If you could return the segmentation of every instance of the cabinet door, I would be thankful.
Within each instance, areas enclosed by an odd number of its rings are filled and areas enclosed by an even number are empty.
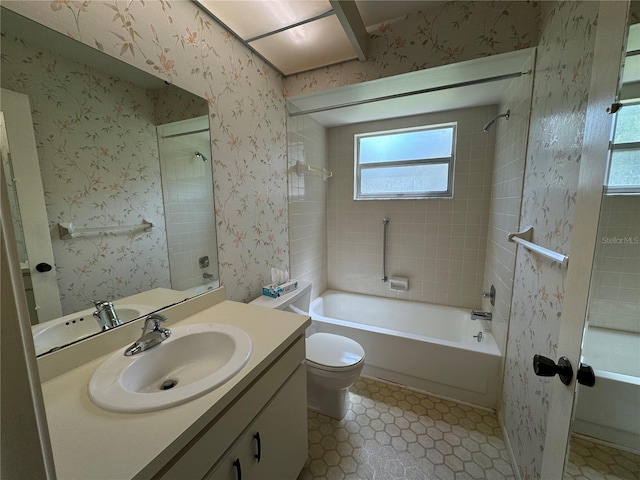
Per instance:
[[[244,480],[249,478],[256,465],[254,441],[253,437],[248,432],[240,437],[234,448],[220,461],[218,465],[204,480]]]
[[[301,470],[307,457],[306,371],[306,366],[301,364],[238,440],[232,450],[223,458],[205,480],[270,480],[294,480]]]
[[[247,478],[259,480],[273,479],[281,480],[290,479],[295,480],[299,474],[306,460],[308,452],[307,435],[306,367],[302,365],[290,378],[286,386],[265,409],[253,425],[251,435],[259,434],[260,444],[260,460]],[[253,443],[258,449],[257,438]]]

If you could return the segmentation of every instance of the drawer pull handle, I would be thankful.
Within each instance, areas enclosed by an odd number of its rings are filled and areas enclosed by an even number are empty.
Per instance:
[[[260,462],[261,458],[261,441],[259,432],[256,432],[254,435],[254,439],[256,440],[257,444],[257,454],[254,455],[254,456],[257,460],[258,464]]]
[[[237,459],[233,462],[233,466],[235,467],[237,475],[237,480],[242,480],[242,473],[241,468],[240,461],[241,460]]]

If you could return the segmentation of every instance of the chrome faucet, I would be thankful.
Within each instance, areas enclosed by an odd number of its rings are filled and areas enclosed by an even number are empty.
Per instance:
[[[492,319],[492,313],[490,312],[484,312],[472,310],[471,315],[471,319],[474,320],[478,320],[478,319],[482,320],[491,321]]]
[[[124,355],[127,356],[131,356],[147,350],[165,341],[171,334],[170,329],[160,327],[161,323],[167,320],[166,316],[156,313],[155,313],[148,316],[145,320],[144,326],[142,329],[143,333],[140,338],[125,350]]]
[[[93,316],[99,324],[103,332],[111,328],[122,324],[116,313],[115,308],[112,302],[103,300],[99,301],[92,300],[97,310],[93,314]]]
[[[213,274],[207,273],[206,272],[202,274],[203,278],[209,280],[213,280],[214,278]]]

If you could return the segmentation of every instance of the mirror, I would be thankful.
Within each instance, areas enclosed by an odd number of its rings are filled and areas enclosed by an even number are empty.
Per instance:
[[[608,163],[608,177],[605,183],[599,221],[597,242],[591,281],[587,319],[582,352],[582,361],[593,368],[595,375],[595,386],[578,385],[573,418],[569,455],[564,478],[637,478],[640,473],[640,411],[637,406],[640,399],[640,89],[640,23],[635,23],[630,27],[620,95],[621,108],[612,118],[613,124]],[[634,16],[632,3],[631,23],[639,21]]]
[[[34,333],[48,340],[36,348],[40,354],[101,331],[95,319],[93,301],[114,301],[117,315],[125,322],[219,286],[213,195],[211,147],[207,101],[3,8],[2,13],[2,105],[8,136],[2,147],[3,166],[14,198],[14,224],[24,227],[18,241]],[[32,118],[32,125],[17,127],[26,118]]]

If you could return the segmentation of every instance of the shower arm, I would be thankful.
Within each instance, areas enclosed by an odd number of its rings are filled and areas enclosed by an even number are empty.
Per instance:
[[[500,118],[504,118],[508,120],[510,116],[510,109],[508,109],[505,114],[500,114],[495,117],[484,125],[482,129],[484,132],[488,132],[496,121]]]

